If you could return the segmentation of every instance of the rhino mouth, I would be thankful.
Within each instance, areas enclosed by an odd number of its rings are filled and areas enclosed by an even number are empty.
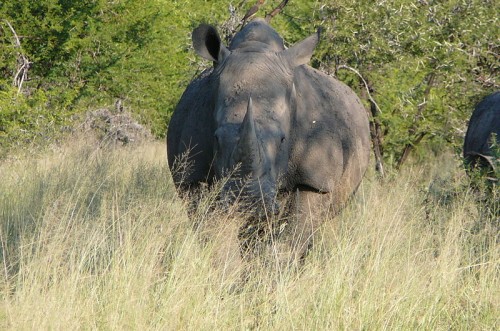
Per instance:
[[[226,210],[234,209],[241,213],[249,214],[253,216],[261,216],[278,215],[280,208],[280,206],[277,200],[277,193],[272,184],[265,180],[260,179],[254,180],[247,178],[245,179],[238,179],[228,180],[223,186],[219,197],[222,207]]]

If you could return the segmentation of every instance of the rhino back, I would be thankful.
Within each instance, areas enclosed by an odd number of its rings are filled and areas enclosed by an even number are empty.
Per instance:
[[[179,184],[190,186],[199,182],[209,180],[210,165],[213,158],[213,144],[212,146],[214,132],[213,117],[213,86],[210,74],[213,69],[208,69],[203,73],[187,87],[174,111],[167,130],[167,153],[169,168],[176,169],[176,160],[181,158],[188,161],[189,166],[186,172],[173,172],[174,183]]]
[[[305,185],[323,192],[331,192],[337,199],[339,203],[343,203],[358,186],[368,165],[370,148],[369,131],[369,126],[367,114],[360,100],[349,87],[337,80],[308,66],[301,66],[295,72],[294,83],[296,87],[297,94],[295,119],[293,125],[294,131],[289,169],[289,186]]]
[[[464,156],[473,153],[477,153],[486,155],[490,154],[489,142],[488,141],[492,133],[496,133],[497,137],[496,139],[499,144],[500,142],[500,92],[496,92],[484,98],[476,107],[471,117],[465,139],[464,144]]]

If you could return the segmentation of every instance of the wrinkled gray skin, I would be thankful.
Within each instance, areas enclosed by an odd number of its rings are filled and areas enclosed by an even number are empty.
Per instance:
[[[492,133],[496,133],[496,143],[500,145],[500,91],[498,91],[486,97],[482,101],[478,103],[470,119],[468,129],[465,138],[463,152],[465,162],[468,169],[478,166],[487,170],[494,170],[494,164],[490,147],[493,143]]]
[[[263,210],[269,215],[277,212],[280,205],[275,201],[283,201],[286,196],[293,197],[283,204],[293,216],[280,231],[297,254],[302,254],[309,245],[312,234],[321,222],[321,216],[315,212],[319,210],[338,211],[357,188],[368,165],[370,147],[368,118],[363,106],[353,91],[344,84],[306,65],[310,60],[319,37],[319,32],[286,50],[282,39],[264,20],[248,23],[234,38],[228,48],[222,45],[214,26],[202,25],[195,29],[192,36],[194,48],[198,55],[214,62],[214,68],[203,73],[187,87],[171,118],[167,134],[168,163],[171,169],[176,168],[176,161],[187,158],[190,165],[187,172],[172,171],[175,183],[182,190],[194,190],[203,182],[210,184],[238,166],[223,191],[221,199],[228,201],[238,195],[245,200],[260,203],[254,210]]]

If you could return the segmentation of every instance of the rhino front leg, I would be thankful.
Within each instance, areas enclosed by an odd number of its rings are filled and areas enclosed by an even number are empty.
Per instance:
[[[314,243],[314,235],[323,223],[332,213],[330,194],[319,193],[309,189],[298,189],[289,197],[287,222],[281,225],[275,240],[274,245],[277,257],[280,261],[289,264],[293,264],[300,263]]]
[[[258,256],[270,258],[283,267],[295,265],[300,265],[307,252],[313,244],[315,233],[326,219],[332,215],[331,194],[323,194],[306,187],[297,190],[280,199],[284,204],[284,208],[279,215],[267,215],[262,218],[251,218],[239,231],[241,253],[244,258],[249,259]]]

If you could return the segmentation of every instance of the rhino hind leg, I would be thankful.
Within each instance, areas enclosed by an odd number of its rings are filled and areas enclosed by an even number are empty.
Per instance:
[[[500,179],[495,177],[498,170],[495,168],[495,164],[492,157],[487,155],[482,154],[473,152],[470,152],[465,155],[464,161],[465,168],[470,177],[476,174],[487,179],[488,181],[492,182],[496,182]]]

